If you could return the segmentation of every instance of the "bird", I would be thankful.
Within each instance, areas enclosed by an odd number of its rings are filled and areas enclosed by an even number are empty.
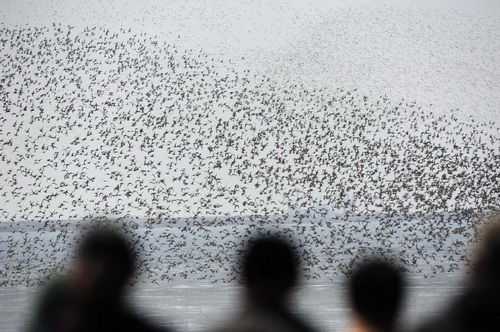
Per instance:
[[[90,221],[101,220],[126,230],[143,256],[138,273],[156,283],[188,279],[221,282],[235,281],[237,271],[230,268],[234,257],[255,234],[278,234],[294,240],[295,247],[303,253],[305,279],[330,279],[347,273],[356,259],[385,247],[384,255],[430,275],[463,269],[471,263],[465,249],[474,239],[479,213],[498,205],[500,130],[493,121],[464,121],[455,109],[436,115],[429,106],[413,100],[396,100],[357,89],[309,86],[292,81],[280,82],[268,74],[236,66],[202,49],[184,48],[175,42],[130,29],[113,32],[103,27],[86,26],[81,33],[71,33],[72,27],[57,24],[45,27],[0,27],[0,41],[5,49],[12,49],[0,66],[1,85],[9,88],[0,90],[1,111],[2,203],[0,207],[0,258],[7,263],[0,284],[37,284],[53,269],[60,269],[71,260],[63,245],[74,243],[79,230]]]

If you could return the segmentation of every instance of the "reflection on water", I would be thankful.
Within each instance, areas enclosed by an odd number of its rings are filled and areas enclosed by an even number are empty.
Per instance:
[[[156,321],[169,323],[182,331],[194,331],[205,330],[221,322],[239,308],[238,296],[240,295],[240,288],[237,284],[166,283],[161,285],[153,285],[143,284],[134,288],[129,298],[136,301],[138,307],[146,314]],[[307,318],[322,331],[340,330],[347,324],[349,317],[349,312],[344,291],[344,279],[339,278],[329,283],[308,284],[303,286],[297,291],[293,307],[295,311]],[[410,327],[421,323],[427,318],[437,314],[449,300],[461,292],[461,282],[464,276],[457,274],[439,275],[433,278],[423,278],[419,276],[412,276],[409,280],[408,295],[406,301],[405,317],[404,322]],[[36,300],[37,290],[32,288],[0,288],[0,325],[3,331],[18,331],[22,329]]]

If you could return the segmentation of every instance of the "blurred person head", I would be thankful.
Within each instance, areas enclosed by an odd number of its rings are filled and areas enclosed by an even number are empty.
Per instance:
[[[500,216],[497,212],[489,217],[481,234],[482,240],[479,245],[471,282],[464,293],[452,302],[450,308],[439,316],[421,326],[418,330],[420,332],[445,332],[449,331],[458,332],[487,332],[500,330],[500,326],[498,319],[500,316]]]
[[[272,303],[276,303],[283,302],[292,289],[296,286],[298,278],[298,268],[297,264],[298,260],[291,246],[283,240],[269,237],[256,239],[249,247],[243,257],[243,261],[242,274],[246,288],[251,299]]]
[[[85,300],[94,304],[107,305],[112,305],[120,301],[121,295],[129,279],[132,275],[134,270],[134,256],[132,251],[125,236],[113,230],[102,228],[98,228],[87,233],[83,238],[78,250],[74,266],[73,272],[70,279],[79,295]]]
[[[500,325],[497,320],[500,316],[500,214],[497,212],[487,219],[486,227],[483,229],[482,242],[479,247],[472,283],[465,295],[456,303],[454,312],[456,321],[459,322],[460,328],[454,330],[461,331],[491,331],[500,329]]]
[[[489,217],[487,220],[486,226],[483,230],[482,239],[483,237],[482,243],[479,247],[474,274],[474,283],[493,285],[500,286],[500,213],[497,212]]]
[[[228,332],[258,331],[267,332],[308,332],[316,330],[298,316],[290,311],[288,307],[288,300],[298,282],[298,258],[290,244],[277,236],[272,235],[261,237],[251,240],[240,260],[241,273],[247,297],[242,311],[231,320],[214,330]]]
[[[399,272],[389,263],[381,261],[372,261],[362,264],[354,271],[349,281],[348,288],[350,301],[357,319],[369,330],[376,331],[389,331],[393,330],[402,299],[403,295],[403,279]]]
[[[102,226],[86,232],[80,242],[72,271],[67,278],[59,278],[53,281],[43,292],[29,330],[33,332],[60,331],[76,332],[91,331],[164,331],[134,312],[125,302],[124,290],[134,271],[134,255],[127,238],[123,234]]]

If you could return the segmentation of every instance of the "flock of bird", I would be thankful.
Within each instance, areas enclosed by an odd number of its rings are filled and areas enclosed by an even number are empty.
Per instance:
[[[80,30],[55,24],[51,27],[22,27],[15,29],[0,26],[1,190],[0,203],[0,285],[38,284],[49,271],[63,271],[76,238],[90,221],[104,219],[126,229],[141,255],[138,271],[149,283],[187,279],[228,282],[238,278],[238,266],[232,263],[252,235],[270,232],[288,236],[302,255],[305,278],[322,279],[348,273],[353,263],[368,254],[385,255],[407,270],[428,275],[459,270],[470,262],[469,245],[475,241],[481,214],[499,206],[500,137],[495,121],[459,120],[452,111],[438,117],[416,101],[398,100],[368,95],[356,90],[312,88],[297,84],[280,85],[264,75],[236,67],[200,50],[186,50],[153,36],[124,29],[88,28]]]

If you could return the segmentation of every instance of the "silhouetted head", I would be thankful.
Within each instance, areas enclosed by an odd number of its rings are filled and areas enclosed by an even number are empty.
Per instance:
[[[99,229],[90,232],[84,237],[78,251],[73,276],[73,280],[80,289],[80,293],[87,297],[92,301],[99,301],[110,302],[117,301],[128,280],[132,274],[134,266],[133,254],[126,238],[119,233],[109,230],[103,229]]]
[[[486,228],[483,231],[483,241],[479,251],[479,256],[477,260],[477,265],[475,273],[476,279],[476,283],[479,283],[493,285],[500,287],[500,215],[498,213],[489,218]]]
[[[351,302],[356,314],[360,318],[367,324],[381,331],[389,331],[393,328],[400,304],[402,299],[403,289],[403,282],[402,278],[396,269],[388,263],[383,262],[373,261],[362,265],[356,270],[349,281],[349,293]]]
[[[483,239],[478,251],[478,256],[476,260],[476,267],[473,274],[473,282],[466,291],[464,295],[455,302],[447,316],[444,316],[443,322],[438,321],[439,331],[469,332],[470,331],[478,332],[498,330],[498,319],[500,316],[500,215],[497,213],[489,217],[485,228],[483,229],[482,234]]]
[[[269,302],[278,302],[283,301],[288,293],[297,284],[297,258],[291,246],[282,240],[274,238],[260,238],[251,243],[243,259],[243,277],[250,296],[256,299]]]

